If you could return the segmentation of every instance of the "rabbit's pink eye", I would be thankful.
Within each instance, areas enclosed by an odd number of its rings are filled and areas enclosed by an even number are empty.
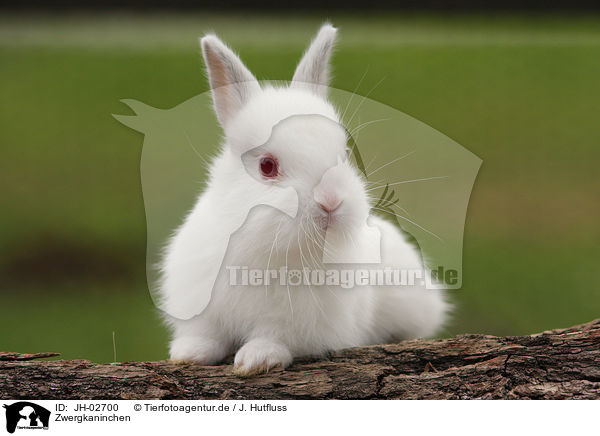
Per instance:
[[[260,159],[260,171],[263,177],[270,178],[276,177],[278,174],[278,164],[275,158],[270,156],[266,156]]]

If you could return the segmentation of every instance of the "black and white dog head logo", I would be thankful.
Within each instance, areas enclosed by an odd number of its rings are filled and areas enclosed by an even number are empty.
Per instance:
[[[48,429],[51,412],[43,407],[31,402],[18,402],[10,405],[4,405],[6,416],[6,428],[9,433],[14,433],[16,428],[23,429]]]

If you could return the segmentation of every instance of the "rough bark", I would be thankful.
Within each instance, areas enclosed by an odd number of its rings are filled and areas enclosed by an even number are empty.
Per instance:
[[[307,359],[296,362],[286,370],[277,369],[263,375],[242,379],[232,374],[231,363],[209,368],[191,364],[175,364],[164,361],[99,364],[82,360],[28,361],[47,356],[45,352],[35,355],[20,355],[16,353],[0,353],[0,397],[18,399],[341,399],[600,399],[600,319],[589,323],[561,330],[555,330],[523,337],[498,337],[482,335],[463,335],[448,339],[407,341],[403,343],[354,348],[335,352],[325,359]]]

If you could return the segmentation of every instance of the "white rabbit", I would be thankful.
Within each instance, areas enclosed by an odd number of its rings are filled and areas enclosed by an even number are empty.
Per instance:
[[[364,286],[345,289],[339,286],[290,286],[273,283],[268,286],[232,286],[228,272],[223,273],[222,263],[258,269],[301,268],[327,269],[318,254],[327,231],[334,246],[348,240],[343,235],[359,242],[344,246],[343,250],[364,251],[359,232],[368,223],[381,234],[381,265],[407,269],[422,268],[419,254],[394,225],[378,217],[369,217],[370,206],[362,176],[346,159],[346,130],[340,126],[338,112],[327,100],[329,62],[337,30],[327,23],[320,30],[299,64],[289,87],[261,86],[236,55],[213,34],[201,38],[202,51],[207,67],[216,115],[224,131],[224,145],[212,163],[208,185],[170,242],[163,260],[161,294],[165,317],[174,334],[169,348],[171,360],[214,365],[235,352],[234,371],[241,375],[260,373],[278,365],[285,368],[298,356],[319,355],[341,348],[430,336],[442,326],[449,307],[440,292],[419,287]],[[294,189],[297,194],[297,216],[291,217],[272,207],[255,207],[283,187]],[[200,296],[212,289],[210,302],[204,311],[198,310]],[[225,261],[215,247],[229,244]],[[242,212],[243,226],[232,235]],[[262,183],[248,183],[249,175]],[[172,316],[181,313],[191,314],[184,317]]]

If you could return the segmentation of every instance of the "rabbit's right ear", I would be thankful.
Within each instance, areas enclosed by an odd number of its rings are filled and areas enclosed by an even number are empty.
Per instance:
[[[253,94],[261,91],[257,80],[245,66],[236,54],[230,49],[215,35],[205,35],[200,41],[202,52],[207,68],[209,81],[212,92],[216,115],[223,128],[247,102]]]
[[[317,35],[311,43],[298,65],[292,80],[292,87],[308,89],[319,96],[326,98],[329,84],[330,84],[330,60],[334,44],[336,39],[337,29],[327,22],[322,26]]]

